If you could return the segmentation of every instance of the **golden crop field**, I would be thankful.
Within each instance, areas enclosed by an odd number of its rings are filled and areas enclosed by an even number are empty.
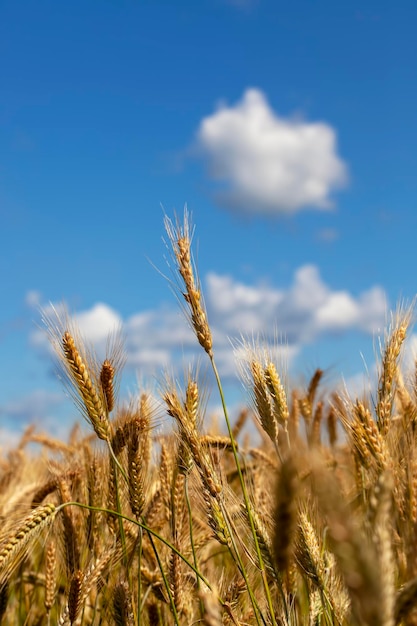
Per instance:
[[[127,406],[118,401],[118,384],[123,363],[123,348],[115,339],[104,362],[99,362],[70,319],[49,319],[49,332],[65,380],[92,433],[85,438],[76,427],[65,442],[27,430],[19,445],[0,460],[0,614],[3,625],[110,625],[125,626],[202,625],[313,626],[417,624],[417,380],[403,377],[399,360],[413,311],[404,308],[393,314],[378,363],[379,381],[370,398],[353,398],[339,392],[321,394],[322,371],[317,369],[306,388],[286,389],[279,367],[262,344],[247,347],[245,382],[252,402],[237,414],[229,415],[216,365],[216,352],[191,251],[190,226],[186,215],[183,223],[165,220],[186,314],[214,375],[223,409],[224,431],[205,416],[204,387],[191,367],[179,385],[168,377],[157,398],[144,391]],[[155,425],[170,418],[171,430],[156,429]],[[41,445],[35,457],[29,444],[34,441]]]

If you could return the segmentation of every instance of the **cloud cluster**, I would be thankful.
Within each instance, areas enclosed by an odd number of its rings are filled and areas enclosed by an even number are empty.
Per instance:
[[[263,92],[256,89],[248,89],[240,102],[233,106],[222,106],[218,111],[202,120],[197,132],[197,142],[198,154],[205,160],[209,176],[219,184],[215,196],[220,205],[235,211],[267,215],[292,214],[304,208],[328,209],[332,207],[331,192],[345,185],[347,181],[347,167],[337,154],[335,132],[331,126],[322,122],[311,123],[298,119],[288,119],[278,116],[271,108]]]
[[[384,292],[379,286],[363,292],[356,297],[346,291],[334,291],[324,283],[316,266],[306,265],[299,268],[295,273],[293,282],[286,290],[266,285],[250,286],[239,283],[230,277],[208,274],[207,285],[208,300],[215,324],[219,324],[225,333],[242,332],[242,334],[279,332],[289,345],[295,345],[300,348],[326,334],[345,332],[354,329],[371,333],[384,324],[386,308],[386,300]]]
[[[304,265],[297,269],[290,284],[285,287],[265,283],[247,284],[229,275],[208,273],[203,281],[203,286],[209,321],[213,334],[216,362],[223,382],[236,381],[243,362],[247,359],[247,348],[261,341],[278,364],[281,372],[286,372],[305,347],[326,336],[349,333],[352,329],[374,334],[384,327],[387,307],[384,291],[376,286],[355,295],[345,290],[335,290],[325,283],[315,265]],[[164,372],[181,372],[191,364],[198,365],[200,361],[205,372],[204,356],[182,311],[175,306],[165,306],[137,312],[123,319],[121,315],[106,303],[97,303],[89,309],[75,313],[71,318],[83,338],[92,344],[98,358],[104,358],[109,335],[118,331],[121,327],[124,335],[128,369],[140,377],[141,383],[153,385],[155,378],[162,381]],[[57,420],[55,415],[62,415],[66,402],[64,394],[40,389],[0,406],[0,415],[13,432],[19,430],[17,424],[34,423],[53,432],[70,427],[66,417]],[[51,353],[46,332],[36,330],[31,335],[32,345],[40,356],[50,363]],[[67,313],[62,305],[51,305],[44,308],[45,315],[51,319],[63,330],[66,325]],[[415,337],[411,347],[417,346]]]
[[[300,352],[304,346],[328,334],[344,333],[354,329],[370,333],[384,326],[386,307],[385,294],[381,288],[374,287],[355,296],[347,291],[332,290],[323,280],[317,267],[313,265],[304,265],[295,272],[292,283],[285,289],[263,283],[250,285],[237,281],[232,276],[209,273],[204,281],[205,296],[210,324],[213,332],[217,360],[223,376],[234,375],[236,370],[231,342],[243,337],[261,337],[272,346],[279,339],[284,346],[285,358],[290,360]],[[139,312],[124,320],[123,333],[126,339],[127,361],[131,367],[139,369],[143,375],[152,375],[182,360],[188,361],[192,357],[201,352],[190,328],[181,312],[174,308],[162,307],[158,309]],[[82,335],[102,350],[108,333],[115,330],[123,321],[118,313],[105,304],[101,303],[75,316]],[[37,333],[37,346],[41,344]]]

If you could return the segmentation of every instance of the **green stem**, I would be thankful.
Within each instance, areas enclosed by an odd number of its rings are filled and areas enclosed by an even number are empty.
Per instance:
[[[258,603],[256,599],[249,581],[245,567],[236,544],[235,538],[230,525],[226,510],[222,502],[221,507],[223,517],[227,525],[230,539],[232,545],[233,551],[229,549],[233,559],[234,559],[241,574],[245,581],[246,585],[254,611],[255,618],[258,625],[260,626],[260,620],[267,626],[267,623],[261,611]]]
[[[124,479],[127,485],[129,484],[128,478],[122,466],[116,456],[111,445],[110,441],[107,441],[107,445],[111,456],[114,462]]]
[[[117,472],[120,465],[114,457],[113,457],[112,461],[114,465],[114,480],[116,492],[116,496],[117,512],[121,516],[122,512],[121,505],[119,484]],[[126,540],[122,517],[119,517],[118,520],[119,524],[119,528],[120,538],[122,546],[123,558],[125,566],[127,565],[127,559]]]
[[[213,591],[212,586],[206,577],[174,546],[157,532],[148,527],[144,521],[140,521],[129,517],[116,511],[114,511],[101,507],[95,507],[75,501],[63,503],[56,508],[55,512],[57,513],[62,509],[68,506],[75,506],[89,510],[101,512],[117,516],[139,527],[160,541],[179,556],[190,569],[193,570],[200,580],[207,586],[210,591]],[[225,602],[219,597],[218,598],[219,602],[224,606]]]
[[[153,550],[158,563],[159,568],[164,582],[165,587],[169,597],[171,608],[176,626],[180,626],[179,619],[174,600],[169,584],[168,580],[165,573],[162,562],[161,563],[160,557],[155,545],[154,540],[150,531],[150,530],[146,529]]]

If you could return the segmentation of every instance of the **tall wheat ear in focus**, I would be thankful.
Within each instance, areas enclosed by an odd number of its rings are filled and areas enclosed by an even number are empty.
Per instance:
[[[119,387],[125,357],[120,339],[110,339],[106,354],[99,358],[68,315],[49,314],[47,325],[56,356],[60,377],[88,428],[74,427],[64,442],[30,425],[15,448],[3,454],[0,460],[0,623],[21,626],[57,625],[130,626],[201,625],[212,626],[415,626],[417,617],[417,368],[406,353],[413,315],[412,308],[398,307],[381,341],[376,367],[379,376],[371,393],[356,397],[324,385],[322,368],[315,371],[306,386],[291,387],[286,372],[269,346],[243,339],[236,366],[247,392],[239,410],[230,412],[217,360],[216,343],[192,251],[194,231],[188,211],[183,219],[165,220],[177,294],[200,351],[200,369],[181,363],[179,372],[164,376],[162,363],[157,394],[141,387],[129,401],[120,398]],[[199,372],[204,370],[204,360],[214,373],[215,387],[210,390]],[[210,418],[210,403],[222,407],[221,421]]]

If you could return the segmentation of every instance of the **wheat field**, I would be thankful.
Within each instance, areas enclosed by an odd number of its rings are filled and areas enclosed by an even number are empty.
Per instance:
[[[165,220],[178,280],[178,294],[191,327],[214,376],[223,410],[224,429],[218,427],[205,413],[206,390],[191,366],[178,384],[171,375],[161,385],[159,398],[143,391],[126,406],[117,396],[124,358],[119,341],[110,342],[108,357],[100,363],[70,319],[48,319],[48,331],[66,384],[91,431],[87,437],[75,426],[67,442],[27,430],[18,446],[0,460],[0,621],[12,625],[108,625],[127,626],[200,625],[315,626],[417,624],[417,378],[401,373],[401,355],[412,318],[412,308],[400,308],[392,316],[378,363],[378,384],[369,397],[353,398],[339,392],[321,393],[323,371],[317,369],[306,388],[286,389],[280,369],[263,345],[247,346],[244,378],[251,402],[236,414],[229,415],[216,362],[216,351],[192,254],[189,217],[186,213],[182,222]],[[30,443],[37,442],[38,455],[32,453]],[[163,421],[169,428],[156,428]]]

